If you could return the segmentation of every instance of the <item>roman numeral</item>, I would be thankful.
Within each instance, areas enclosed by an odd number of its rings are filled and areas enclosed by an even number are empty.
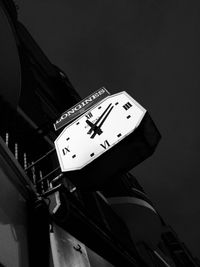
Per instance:
[[[110,145],[108,141],[106,140],[105,139],[104,144],[100,144],[104,149],[108,149],[106,148],[110,147]]]
[[[62,152],[64,156],[69,152],[70,152],[69,148],[68,147],[64,147],[62,150]]]
[[[123,104],[123,108],[126,110],[127,110],[131,107],[132,107],[131,103],[129,102],[127,102],[124,106]]]
[[[93,116],[91,112],[89,112],[86,114],[86,118],[89,119]]]

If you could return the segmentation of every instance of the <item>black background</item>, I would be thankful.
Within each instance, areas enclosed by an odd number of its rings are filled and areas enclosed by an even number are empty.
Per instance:
[[[199,74],[200,46],[199,38],[200,26],[200,1],[184,0],[170,0],[166,1],[152,0],[22,0],[16,1],[19,6],[19,18],[25,25],[51,61],[66,72],[82,99],[103,85],[112,93],[125,90],[149,111],[162,135],[162,139],[155,154],[137,167],[132,172],[137,178],[167,223],[171,224],[180,237],[186,244],[195,256],[200,257],[200,167],[200,150],[199,101],[200,95],[199,90],[200,78]]]

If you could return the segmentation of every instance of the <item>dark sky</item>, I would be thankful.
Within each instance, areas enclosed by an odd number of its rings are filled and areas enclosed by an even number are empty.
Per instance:
[[[81,96],[85,97],[103,85],[112,93],[125,90],[149,111],[162,135],[162,139],[155,154],[137,167],[132,171],[138,179],[167,223],[171,224],[180,237],[187,245],[194,255],[200,257],[200,164],[200,128],[199,121],[200,107],[199,103],[200,95],[200,78],[199,74],[200,66],[200,35],[200,0],[171,0],[165,1],[153,0],[55,0],[18,0],[20,19],[28,29],[50,60],[64,70]]]

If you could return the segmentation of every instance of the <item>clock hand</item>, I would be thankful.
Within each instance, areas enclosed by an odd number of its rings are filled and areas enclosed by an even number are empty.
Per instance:
[[[92,128],[95,127],[95,124],[90,121],[87,119],[86,122],[91,128],[89,131],[91,131]],[[89,132],[88,131],[88,133],[89,133]]]
[[[97,127],[101,128],[101,127],[107,118],[110,113],[114,107],[115,106],[112,106],[107,113],[101,122]]]
[[[86,122],[91,128],[90,129],[88,132],[88,134],[91,134],[94,129],[97,129],[97,125],[101,119],[102,119],[104,115],[110,107],[112,105],[111,102],[101,115],[95,123],[95,124],[90,121],[87,119]]]
[[[86,123],[91,127],[89,131],[88,130],[87,134],[91,134],[93,132],[91,131],[97,130],[99,135],[100,134],[102,133],[101,129],[98,129],[98,126],[91,122],[92,121],[86,120]]]
[[[97,135],[95,134],[98,134],[100,135],[102,132],[101,127],[107,118],[110,113],[114,107],[113,105],[109,110],[106,115],[98,126],[96,124],[96,128],[95,128],[93,133],[91,137],[92,138],[93,138]],[[99,133],[100,130],[100,134]]]
[[[110,107],[112,104],[111,102],[101,115],[96,122],[95,125],[99,124],[98,123],[102,118],[107,111]]]

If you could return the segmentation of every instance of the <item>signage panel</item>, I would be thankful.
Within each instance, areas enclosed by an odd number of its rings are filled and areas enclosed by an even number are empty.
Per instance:
[[[109,91],[104,87],[102,87],[75,105],[63,113],[59,119],[54,123],[54,126],[55,130],[58,130],[69,123],[70,122],[78,117],[82,114],[84,113],[94,105],[106,97],[110,95]]]

